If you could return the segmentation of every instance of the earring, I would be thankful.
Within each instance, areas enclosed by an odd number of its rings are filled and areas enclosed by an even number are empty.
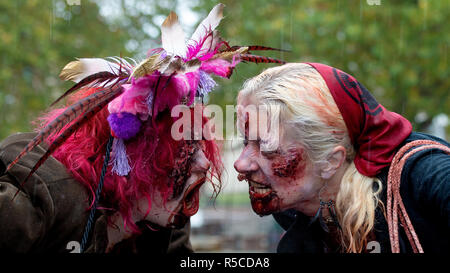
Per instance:
[[[341,230],[341,227],[338,220],[335,209],[334,202],[331,200],[329,200],[327,204],[330,215],[332,219],[332,220],[337,227]]]
[[[338,221],[337,216],[335,212],[334,203],[331,199],[327,202],[322,201],[322,199],[320,199],[320,205],[318,210],[316,214],[311,220],[309,225],[310,225],[319,219],[319,223],[321,227],[325,232],[329,233],[329,229],[327,223],[332,223],[336,225],[340,230],[342,228],[341,227]],[[330,215],[326,220],[323,216],[323,211],[322,211],[325,207],[326,205],[329,211]]]
[[[329,230],[324,220],[322,210],[323,209],[325,208],[325,205],[328,204],[320,199],[320,204],[318,209],[315,215],[311,220],[309,225],[310,225],[316,221],[319,220],[319,223],[322,228],[325,232],[329,232]]]

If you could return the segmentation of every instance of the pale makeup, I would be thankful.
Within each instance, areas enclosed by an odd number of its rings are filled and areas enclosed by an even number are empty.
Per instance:
[[[210,167],[210,162],[206,157],[202,149],[198,149],[195,153],[191,163],[191,174],[187,179],[181,194],[175,198],[169,199],[165,202],[163,195],[156,191],[152,199],[150,211],[148,208],[148,200],[144,198],[137,200],[134,205],[132,220],[135,222],[144,221],[148,221],[154,226],[167,228],[182,227],[190,215],[183,214],[184,202],[188,194],[197,194],[197,199],[192,202],[197,202],[194,206],[198,206],[198,196],[200,187],[205,183],[206,174]],[[117,211],[110,219],[113,225],[108,225],[108,244],[107,251],[110,251],[114,245],[123,240],[132,236],[132,232],[124,229],[123,218]],[[197,210],[190,212],[195,214]]]
[[[325,199],[330,198],[334,199],[337,192],[334,186],[330,179],[323,179],[320,174],[320,170],[315,166],[311,162],[308,158],[305,148],[299,143],[293,129],[287,124],[283,124],[281,129],[279,145],[277,151],[261,151],[260,147],[261,143],[264,139],[250,140],[244,141],[244,146],[240,155],[233,165],[239,174],[238,178],[242,181],[245,180],[249,185],[249,194],[252,207],[255,212],[261,216],[270,214],[293,208],[309,216],[313,216],[317,210],[319,205],[319,192],[327,183],[331,185],[321,192],[321,197]],[[238,127],[243,135],[258,135],[258,126],[248,126],[248,119],[244,116],[239,116],[238,112]],[[238,102],[245,107],[247,105],[254,102],[251,98]],[[256,133],[251,131],[256,129]]]

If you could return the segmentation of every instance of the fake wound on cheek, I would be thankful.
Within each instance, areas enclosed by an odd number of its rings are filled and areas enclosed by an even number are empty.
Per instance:
[[[193,141],[184,141],[180,143],[180,144],[176,159],[175,158],[174,167],[171,174],[169,175],[173,180],[173,192],[172,197],[176,197],[181,194],[184,188],[184,184],[191,174],[191,167],[192,159],[197,149],[197,144]]]
[[[272,165],[271,163],[272,170],[274,174],[279,177],[297,179],[303,177],[305,169],[305,163],[304,150],[300,148],[301,149],[292,149],[285,153],[278,155],[272,159]]]

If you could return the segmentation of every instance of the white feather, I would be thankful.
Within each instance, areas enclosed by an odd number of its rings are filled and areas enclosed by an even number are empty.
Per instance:
[[[191,38],[188,43],[190,45],[195,45],[195,43],[199,41],[207,35],[210,31],[214,31],[220,23],[223,17],[223,9],[225,5],[220,3],[215,6],[210,12],[206,18],[201,22],[191,37]],[[207,44],[206,42],[205,45]]]
[[[129,57],[126,57],[113,56],[105,58],[114,61],[117,65],[121,65],[122,67],[122,72],[126,71],[126,72],[130,73],[137,64],[136,60],[133,59]],[[134,62],[131,65],[130,61]]]
[[[109,62],[104,59],[100,58],[81,58],[77,60],[80,62],[81,68],[78,74],[74,77],[71,80],[78,83],[80,81],[84,78],[88,76],[92,75],[96,73],[105,71],[110,72],[116,74],[120,71],[120,66],[116,63]]]
[[[187,49],[184,32],[178,21],[177,15],[172,11],[167,18],[166,18],[161,27],[161,32],[162,46],[167,53],[168,54],[182,57],[186,56]]]

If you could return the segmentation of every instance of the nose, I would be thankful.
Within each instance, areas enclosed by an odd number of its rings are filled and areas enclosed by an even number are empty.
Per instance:
[[[255,171],[258,170],[258,165],[250,155],[248,151],[244,148],[239,157],[235,162],[234,165],[235,170],[239,173],[250,173]]]
[[[209,170],[210,166],[210,162],[201,149],[198,149],[195,155],[194,163],[192,169],[193,172],[205,172]]]

